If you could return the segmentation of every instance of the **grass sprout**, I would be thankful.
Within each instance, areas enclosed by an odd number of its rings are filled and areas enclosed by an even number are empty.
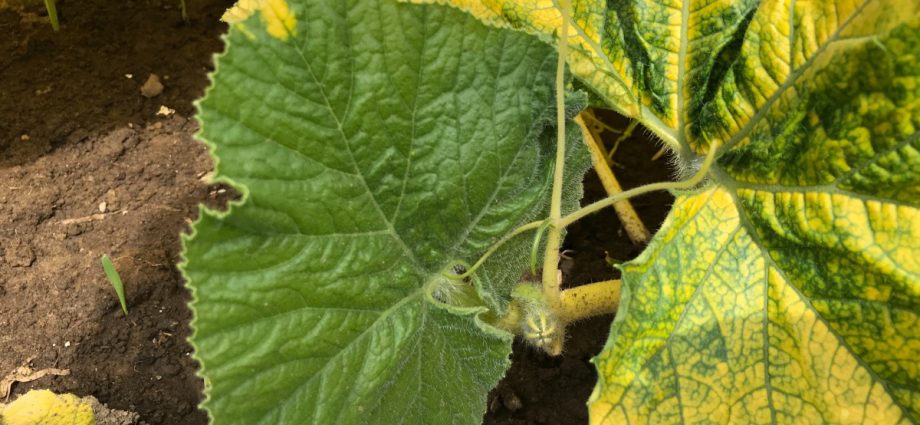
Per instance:
[[[105,254],[102,254],[101,260],[105,273],[109,281],[115,290],[122,309],[126,316],[128,313],[126,303],[123,283],[119,275],[109,257]]]
[[[60,28],[56,6],[55,0],[44,0],[44,1],[48,14],[52,27],[54,31],[58,31]]]

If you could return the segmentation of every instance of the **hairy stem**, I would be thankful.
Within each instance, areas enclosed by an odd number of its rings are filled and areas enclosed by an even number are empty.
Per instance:
[[[534,221],[520,226],[513,231],[502,238],[491,246],[472,266],[468,268],[466,272],[452,276],[455,278],[465,278],[470,276],[492,255],[503,245],[515,237],[527,231],[539,228],[543,223],[543,221]]]
[[[522,316],[521,310],[517,303],[512,302],[508,307],[507,313],[495,322],[495,326],[517,335],[521,335],[520,324]]]
[[[689,179],[677,182],[664,182],[654,183],[638,187],[601,200],[584,207],[562,218],[556,222],[560,228],[564,228],[582,218],[623,200],[654,191],[661,190],[678,190],[691,188],[698,184],[707,174],[711,165],[714,160],[720,144],[719,141],[714,141],[710,146],[704,162],[698,172]]]
[[[585,140],[591,154],[594,167],[597,174],[608,195],[613,196],[623,191],[614,174],[603,151],[600,139],[597,134],[588,127],[580,114],[575,120],[581,129]],[[625,199],[612,204],[629,237],[633,243],[646,243],[652,236],[643,223],[630,202]]]
[[[703,164],[698,172],[688,180],[677,182],[660,182],[641,186],[601,200],[582,208],[567,216],[561,218],[548,230],[553,231],[552,227],[564,228],[582,218],[620,201],[654,191],[661,190],[678,190],[691,188],[700,182],[708,172],[720,145],[720,141],[714,141],[711,145]],[[464,278],[470,276],[476,270],[493,254],[502,246],[516,236],[530,230],[538,229],[545,224],[546,220],[530,222],[520,226],[491,246],[476,263],[464,273],[454,276],[454,278]],[[555,252],[557,261],[552,270],[558,270],[558,248]],[[558,296],[558,286],[556,293]]]
[[[561,203],[564,172],[566,123],[565,114],[565,86],[565,68],[568,40],[568,31],[570,8],[569,0],[559,0],[560,11],[562,18],[562,22],[559,37],[556,77],[557,140],[557,144],[551,201],[548,221],[550,221],[544,255],[542,280],[544,296],[550,305],[554,305],[559,297],[559,283],[557,277],[562,228],[556,224],[561,218]]]
[[[621,295],[621,280],[608,280],[579,286],[561,291],[559,301],[555,312],[563,323],[569,323],[595,316],[614,313],[618,307]]]

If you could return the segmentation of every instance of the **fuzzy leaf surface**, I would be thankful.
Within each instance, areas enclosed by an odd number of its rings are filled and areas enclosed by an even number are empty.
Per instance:
[[[590,404],[592,423],[920,423],[920,212],[920,4],[910,0],[762,1],[625,1],[572,0],[575,28],[568,36],[571,70],[613,107],[645,123],[674,148],[690,171],[715,140],[722,143],[708,186],[693,192],[679,194],[669,218],[644,254],[624,267],[624,298],[605,350],[596,360],[601,377]],[[493,25],[522,29],[553,42],[561,24],[558,1],[446,0]]]
[[[185,243],[183,270],[194,293],[193,343],[206,381],[206,407],[216,424],[480,423],[486,395],[507,369],[511,338],[476,318],[485,308],[502,309],[500,296],[488,307],[444,309],[423,288],[456,258],[472,263],[496,240],[516,226],[543,213],[550,192],[554,129],[550,129],[555,59],[552,48],[526,35],[488,28],[469,16],[446,8],[407,6],[384,0],[298,0],[279,6],[273,1],[233,10],[227,52],[218,58],[214,84],[200,104],[201,138],[209,143],[217,161],[217,179],[234,184],[245,196],[226,215],[206,210]],[[527,238],[509,244],[481,269],[482,287],[492,290],[511,284],[526,267]],[[580,196],[579,175],[571,179],[568,210]]]

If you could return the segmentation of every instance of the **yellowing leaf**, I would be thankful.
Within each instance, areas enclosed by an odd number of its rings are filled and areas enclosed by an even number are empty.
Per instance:
[[[590,402],[591,421],[596,424],[691,423],[920,423],[920,140],[920,2],[913,0],[725,0],[717,1],[573,0],[570,69],[614,108],[640,120],[677,150],[690,172],[713,141],[723,142],[708,185],[693,192],[679,194],[671,214],[645,253],[623,267],[624,297],[606,348],[596,360],[601,378]],[[554,42],[561,24],[558,1],[427,0],[457,5],[493,25],[522,29]]]
[[[782,82],[783,90],[750,115],[749,129],[735,135],[719,160],[709,190],[680,196],[667,223],[645,254],[623,268],[628,293],[606,348],[596,361],[602,378],[590,405],[593,423],[678,423],[704,421],[722,423],[911,423],[920,420],[920,293],[920,197],[920,135],[918,125],[920,20],[915,13],[909,22],[864,38],[824,46],[824,54],[791,80]]]
[[[575,14],[568,38],[570,47],[567,60],[572,73],[587,83],[613,107],[625,115],[645,118],[646,124],[664,134],[669,142],[676,142],[675,136],[668,127],[675,105],[671,105],[670,100],[661,98],[652,103],[651,97],[644,98],[638,87],[656,87],[660,89],[663,83],[663,79],[651,80],[653,72],[649,66],[661,57],[652,57],[646,52],[636,50],[626,51],[623,45],[608,44],[616,39],[601,36],[607,29],[621,30],[612,25],[605,26],[607,19],[618,19],[615,14],[608,13],[604,0],[573,2]],[[552,37],[558,38],[562,22],[557,0],[400,0],[415,3],[427,3],[448,4],[463,9],[490,25],[527,31],[548,40]],[[638,62],[634,65],[629,61],[627,53],[634,53]],[[638,41],[633,37],[626,37],[628,42]],[[624,9],[623,14],[630,15],[633,11]]]
[[[14,401],[7,406],[0,405],[0,424],[9,425],[91,425],[95,424],[95,417],[91,406],[88,402],[84,402],[72,394],[66,394],[58,395],[48,390],[32,390]]]
[[[296,33],[296,19],[285,0],[239,0],[234,6],[226,11],[221,19],[229,24],[241,23],[247,19],[256,12],[260,12],[261,19],[268,33],[275,38],[282,40],[287,40],[289,36]]]
[[[791,84],[807,70],[816,75],[836,52],[871,40],[874,35],[892,28],[917,14],[920,2],[909,0],[764,1],[752,0],[687,1],[605,0],[571,0],[572,10],[568,62],[572,73],[589,85],[612,107],[625,115],[639,119],[673,148],[705,152],[710,140],[717,139],[733,144],[741,141],[762,116],[754,116],[781,104]],[[558,0],[400,0],[416,3],[449,4],[467,11],[488,24],[527,31],[554,42],[562,26]]]
[[[721,423],[857,423],[897,423],[909,420],[916,393],[917,376],[915,359],[920,350],[920,338],[917,334],[917,268],[883,275],[887,266],[907,256],[920,257],[916,244],[902,239],[919,234],[917,209],[849,199],[836,199],[832,194],[740,190],[738,196],[723,188],[711,188],[701,193],[679,196],[673,212],[650,248],[640,258],[623,268],[630,295],[621,307],[614,336],[597,362],[602,379],[590,404],[593,423],[691,423],[709,419]],[[838,218],[819,231],[808,230],[808,221],[820,216]],[[891,239],[901,238],[901,247],[886,258],[883,250],[892,246]],[[788,209],[787,214],[770,215],[779,204]],[[885,228],[872,234],[864,228]],[[913,295],[906,305],[899,298]]]

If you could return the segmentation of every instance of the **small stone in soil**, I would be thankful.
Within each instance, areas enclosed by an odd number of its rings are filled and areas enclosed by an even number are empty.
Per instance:
[[[163,92],[164,87],[159,78],[156,74],[151,73],[148,78],[139,90],[144,97],[151,98],[155,97],[159,95]]]
[[[523,407],[523,404],[519,397],[513,392],[509,390],[501,396],[502,402],[505,407],[511,412],[515,412]]]
[[[164,105],[161,105],[156,115],[161,116],[169,116],[175,113],[175,110]]]

